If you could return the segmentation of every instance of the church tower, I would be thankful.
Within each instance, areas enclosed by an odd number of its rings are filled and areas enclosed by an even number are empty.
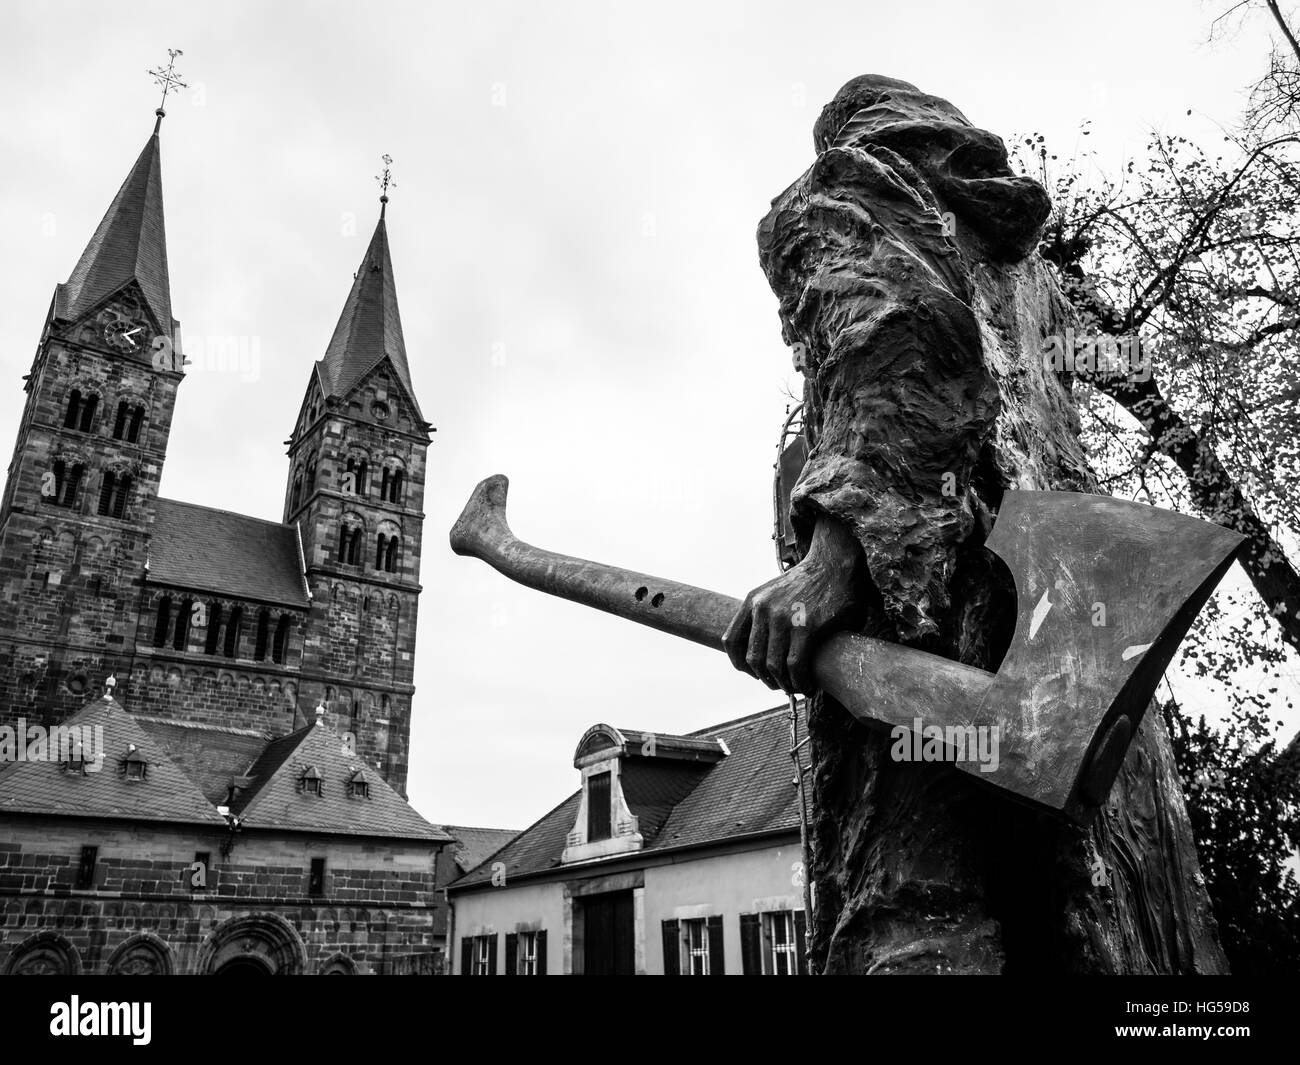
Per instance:
[[[404,796],[406,787],[421,549],[426,454],[433,428],[424,419],[413,390],[400,319],[385,221],[388,175],[385,169],[380,216],[324,356],[314,366],[288,447],[289,473],[283,520],[298,524],[312,601],[301,665],[300,708],[307,718],[322,703],[335,730],[353,736],[357,755],[380,772]]]
[[[148,541],[179,381],[178,322],[172,317],[160,167],[161,106],[153,131],[65,283],[57,285],[25,386],[26,400],[0,506],[0,720],[25,716],[31,722],[60,720],[80,707],[108,674],[128,669],[136,634],[137,610],[146,569]]]

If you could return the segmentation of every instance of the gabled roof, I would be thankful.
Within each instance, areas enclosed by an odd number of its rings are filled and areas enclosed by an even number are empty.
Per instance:
[[[456,840],[451,848],[455,856],[455,861],[461,872],[467,872],[475,868],[520,834],[519,830],[446,825],[443,829]]]
[[[327,395],[345,397],[383,360],[388,359],[415,409],[416,416],[422,419],[411,381],[397,301],[395,283],[384,219],[382,214],[357,273],[324,357],[317,365]]]
[[[308,590],[303,572],[296,525],[288,525],[160,497],[156,501],[156,515],[149,552],[149,582],[191,590],[215,593],[306,609],[309,604]]]
[[[134,280],[138,285],[161,330],[170,335],[173,329],[162,196],[159,135],[153,133],[112,202],[65,284],[57,286],[54,316],[66,320],[74,320]]]
[[[626,862],[680,848],[726,843],[729,839],[799,831],[797,792],[791,785],[794,770],[790,756],[788,708],[783,706],[692,733],[690,738],[723,742],[728,754],[713,763],[633,756],[634,741],[656,734],[623,729],[616,730],[627,740],[627,756],[622,769],[624,795],[645,839],[641,850],[596,860]],[[568,833],[573,829],[581,798],[580,792],[569,797],[481,865],[451,884],[453,890],[488,884],[495,864],[504,863],[506,883],[559,868]],[[801,700],[799,712],[800,734],[806,731],[806,710]],[[661,733],[656,736],[660,743],[689,737],[666,737]]]
[[[349,796],[346,783],[365,764],[354,754],[345,753],[343,739],[321,722],[270,742],[245,775],[254,779],[250,788],[236,799],[232,809],[246,829],[263,828],[391,838],[417,839],[433,843],[451,842],[452,837],[423,818],[375,772],[367,770],[369,797]],[[300,777],[313,766],[322,777],[321,795],[304,792],[299,785]]]
[[[65,770],[59,761],[0,761],[0,816],[13,813],[72,815],[98,818],[202,824],[225,826],[225,821],[190,778],[172,761],[164,747],[113,700],[105,696],[88,704],[62,724],[66,727],[102,728],[104,758],[98,771],[82,773]],[[148,763],[144,780],[127,780],[119,768],[132,743]]]

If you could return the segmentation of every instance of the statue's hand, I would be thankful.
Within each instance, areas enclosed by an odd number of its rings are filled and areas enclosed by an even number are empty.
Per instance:
[[[858,605],[858,574],[863,565],[861,550],[850,531],[836,520],[824,517],[817,524],[808,555],[794,568],[750,592],[724,635],[724,646],[735,668],[759,678],[771,688],[808,693],[816,689],[810,673],[813,652],[820,637],[844,623]]]

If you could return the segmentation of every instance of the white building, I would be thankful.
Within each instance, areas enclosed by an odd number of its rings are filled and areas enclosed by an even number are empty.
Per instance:
[[[452,906],[451,955],[455,973],[469,975],[614,974],[796,974],[804,970],[803,867],[788,708],[781,707],[684,736],[616,729],[603,723],[588,730],[578,743],[573,763],[582,776],[580,789],[447,890]]]

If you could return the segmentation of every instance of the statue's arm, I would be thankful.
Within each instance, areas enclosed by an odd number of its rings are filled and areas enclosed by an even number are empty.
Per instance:
[[[866,567],[862,549],[852,531],[842,522],[824,513],[817,515],[806,557],[792,569],[749,593],[724,636],[724,646],[735,668],[759,678],[771,688],[808,693],[816,690],[810,672],[813,651],[821,637],[850,623],[859,612],[865,600]]]

